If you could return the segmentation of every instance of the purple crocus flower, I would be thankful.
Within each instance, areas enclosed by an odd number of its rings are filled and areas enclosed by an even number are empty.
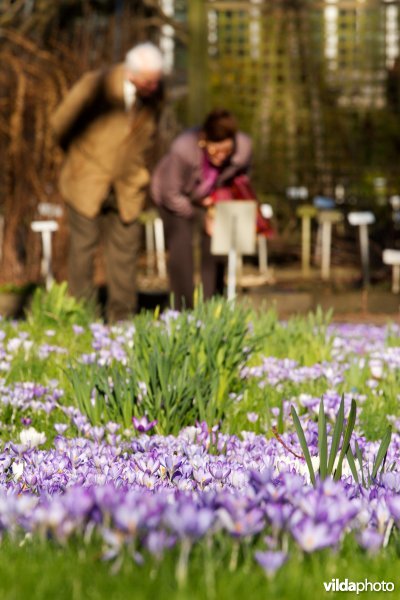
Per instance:
[[[195,469],[193,471],[193,476],[194,480],[198,483],[201,489],[204,489],[205,486],[209,484],[212,480],[209,473],[204,468],[200,467],[201,468]]]
[[[85,488],[76,486],[70,490],[64,495],[63,500],[64,507],[68,510],[68,514],[76,519],[83,519],[89,515],[94,505],[94,500],[92,492]]]
[[[259,551],[255,553],[255,558],[264,571],[268,577],[272,577],[275,573],[286,561],[288,557],[286,553],[281,551],[265,551],[263,552]]]
[[[151,456],[146,458],[139,457],[135,461],[137,466],[143,473],[153,475],[159,470],[160,466],[160,462],[156,459]]]
[[[142,433],[150,430],[159,422],[156,420],[152,420],[154,421],[149,422],[146,416],[144,416],[139,419],[135,417],[132,418],[132,420],[134,427],[137,431]]]
[[[120,428],[120,426],[118,423],[112,422],[111,421],[107,423],[106,427],[107,431],[111,434],[115,434]]]
[[[370,552],[368,553],[375,553],[382,547],[384,536],[375,529],[367,528],[358,536],[358,541],[361,547]]]
[[[101,440],[104,436],[104,434],[105,432],[103,427],[94,426],[92,431],[93,435],[96,440]]]
[[[54,428],[59,435],[62,435],[68,428],[68,424],[62,423],[55,423],[54,426]]]
[[[145,540],[145,544],[148,550],[157,560],[161,560],[165,549],[170,549],[175,545],[176,541],[176,537],[169,534],[163,530],[159,531],[151,531],[147,536]]]
[[[250,484],[257,493],[271,482],[273,474],[273,469],[268,467],[260,471],[257,471],[253,469],[250,470]]]
[[[249,422],[254,423],[258,421],[259,416],[257,413],[253,412],[247,412],[247,415],[246,415]]]
[[[167,525],[173,533],[177,534],[181,538],[197,539],[202,537],[209,529],[213,523],[214,517],[212,510],[205,508],[200,508],[190,501],[186,501],[179,504],[175,504],[168,507],[164,518]]]
[[[326,523],[316,523],[312,520],[307,518],[301,521],[292,528],[292,533],[297,542],[304,551],[309,553],[335,544],[339,539],[339,534],[335,535],[332,527]]]
[[[219,511],[219,519],[224,528],[234,537],[245,537],[258,534],[265,527],[265,517],[263,511],[258,508],[254,508],[248,511],[236,510],[236,514],[233,514],[224,508]]]
[[[398,525],[400,522],[400,496],[398,495],[394,495],[392,496],[387,496],[386,501],[388,507],[391,514],[393,518],[396,522]]]
[[[210,472],[214,479],[221,481],[225,480],[229,475],[231,473],[231,469],[227,464],[222,462],[223,461],[217,461],[217,462],[210,464],[208,468]]]
[[[163,468],[166,475],[171,481],[177,477],[180,477],[182,474],[180,470],[179,470],[181,466],[183,461],[180,457],[170,456],[160,457],[160,463]]]
[[[382,474],[381,479],[382,484],[389,490],[391,490],[395,492],[400,492],[400,473],[396,472],[387,472]]]
[[[265,512],[271,523],[274,529],[281,529],[285,527],[293,513],[294,509],[292,505],[288,503],[287,504],[275,503],[270,503],[265,507]]]

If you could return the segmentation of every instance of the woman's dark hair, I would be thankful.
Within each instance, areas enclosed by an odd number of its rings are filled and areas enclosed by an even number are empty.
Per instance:
[[[207,116],[202,127],[202,132],[206,140],[212,142],[219,142],[228,139],[233,139],[237,131],[237,125],[235,117],[227,110],[219,108],[210,112]]]

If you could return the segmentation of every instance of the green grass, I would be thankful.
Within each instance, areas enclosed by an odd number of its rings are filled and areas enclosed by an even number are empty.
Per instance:
[[[253,600],[320,600],[326,596],[330,598],[355,597],[354,593],[325,593],[323,581],[329,582],[332,578],[347,579],[354,581],[393,581],[396,587],[393,594],[363,593],[362,598],[398,597],[400,586],[397,564],[399,557],[394,543],[384,552],[376,556],[370,556],[355,549],[354,541],[349,538],[340,554],[324,551],[303,557],[300,553],[295,553],[286,565],[279,571],[274,579],[268,580],[253,558],[252,552],[247,552],[247,556],[241,556],[238,566],[234,571],[229,571],[230,543],[213,553],[213,562],[209,561],[205,542],[195,548],[190,565],[187,584],[179,590],[174,574],[177,556],[175,551],[168,553],[160,563],[146,562],[144,566],[137,566],[131,558],[126,557],[118,571],[113,574],[113,565],[101,561],[99,548],[94,544],[84,547],[77,543],[70,543],[64,548],[55,545],[51,542],[27,542],[22,548],[6,539],[0,547],[0,596],[2,600],[151,600],[230,600],[246,598]]]
[[[260,350],[261,355],[292,359],[298,361],[301,366],[308,366],[331,359],[332,341],[327,332],[327,328],[331,320],[332,312],[324,313],[319,307],[315,312],[311,312],[304,316],[297,315],[292,317],[285,323],[280,322],[275,309],[271,308],[265,311],[253,312],[254,333],[262,339]]]
[[[237,433],[245,429],[270,435],[271,408],[281,406],[283,399],[289,400],[303,393],[320,398],[330,385],[324,378],[296,383],[285,381],[277,386],[260,387],[257,380],[242,381],[238,376],[238,368],[246,361],[242,350],[245,345],[251,349],[249,366],[259,365],[264,355],[294,359],[301,367],[331,360],[332,340],[327,331],[331,315],[318,310],[304,317],[296,316],[283,323],[279,322],[276,311],[272,309],[257,312],[247,306],[237,306],[234,311],[222,298],[206,304],[199,299],[191,320],[182,315],[170,323],[169,332],[163,327],[158,327],[159,312],[140,314],[135,320],[136,333],[134,346],[128,353],[129,366],[134,368],[129,384],[125,384],[125,369],[117,365],[106,369],[78,365],[80,354],[91,352],[91,334],[87,327],[93,318],[93,311],[67,296],[65,285],[53,287],[48,293],[38,289],[34,297],[26,320],[15,325],[11,322],[2,322],[8,341],[23,330],[34,344],[29,352],[21,349],[15,354],[10,371],[4,374],[7,382],[30,381],[45,384],[55,378],[65,393],[63,403],[77,405],[97,423],[113,419],[129,426],[133,414],[147,412],[149,418],[158,418],[158,433],[177,432],[185,425],[204,419],[211,425],[219,422],[223,431]],[[337,389],[340,394],[353,391],[366,396],[365,404],[359,405],[360,423],[368,439],[380,439],[387,426],[387,413],[400,417],[400,407],[397,397],[400,378],[395,372],[389,372],[380,386],[380,396],[368,387],[369,370],[355,361]],[[113,405],[106,407],[103,398],[110,395],[106,385],[109,375],[123,380]],[[50,354],[46,359],[38,358],[36,348],[45,343],[68,349],[67,355]],[[146,382],[149,393],[141,407],[136,405],[138,382]],[[93,371],[94,382],[99,390],[98,404],[93,411],[89,400],[92,386],[89,375]],[[260,416],[256,423],[249,423],[247,412],[257,412]],[[388,345],[400,344],[393,329],[389,336]],[[85,332],[79,335],[74,334],[73,324],[83,325]],[[51,429],[53,420],[60,421],[59,416],[45,420],[44,427]],[[243,397],[239,402],[231,401],[231,393]],[[13,432],[10,428],[1,434],[4,440]],[[53,336],[48,335],[49,329],[55,332]]]

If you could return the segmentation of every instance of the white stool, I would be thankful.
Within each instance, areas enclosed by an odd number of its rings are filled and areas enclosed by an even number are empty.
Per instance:
[[[261,234],[257,236],[258,254],[259,269],[260,273],[266,273],[268,269],[268,258],[267,239],[265,235]],[[266,219],[272,218],[273,214],[273,207],[269,204],[261,204],[260,209],[262,216]]]
[[[49,289],[54,281],[54,279],[51,268],[52,248],[52,233],[58,230],[58,223],[53,220],[45,220],[43,221],[34,221],[30,224],[32,230],[41,234],[42,242],[42,250],[41,273],[45,280],[46,289]]]
[[[375,222],[375,217],[373,213],[369,211],[363,211],[359,212],[350,212],[348,215],[348,220],[351,226],[359,226],[359,236],[361,260],[363,277],[363,283],[364,287],[369,286],[369,249],[368,226]]]
[[[319,231],[317,237],[317,246],[320,242],[322,247],[321,272],[321,276],[323,280],[328,280],[330,276],[331,250],[332,226],[341,222],[343,219],[342,213],[336,210],[324,210],[318,213]]]
[[[399,293],[400,289],[400,250],[390,249],[385,249],[383,252],[383,263],[392,266],[392,293]]]

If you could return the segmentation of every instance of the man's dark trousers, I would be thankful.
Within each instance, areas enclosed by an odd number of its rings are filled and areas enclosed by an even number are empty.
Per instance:
[[[70,231],[70,245],[68,265],[69,290],[73,296],[91,301],[96,300],[96,290],[93,282],[95,253],[100,240],[104,242],[104,250],[107,288],[107,300],[106,313],[107,321],[111,323],[129,318],[136,311],[137,301],[136,278],[136,260],[139,246],[140,226],[137,220],[127,224],[122,222],[117,210],[113,207],[107,207],[95,219],[89,219],[68,206],[68,216]]]

